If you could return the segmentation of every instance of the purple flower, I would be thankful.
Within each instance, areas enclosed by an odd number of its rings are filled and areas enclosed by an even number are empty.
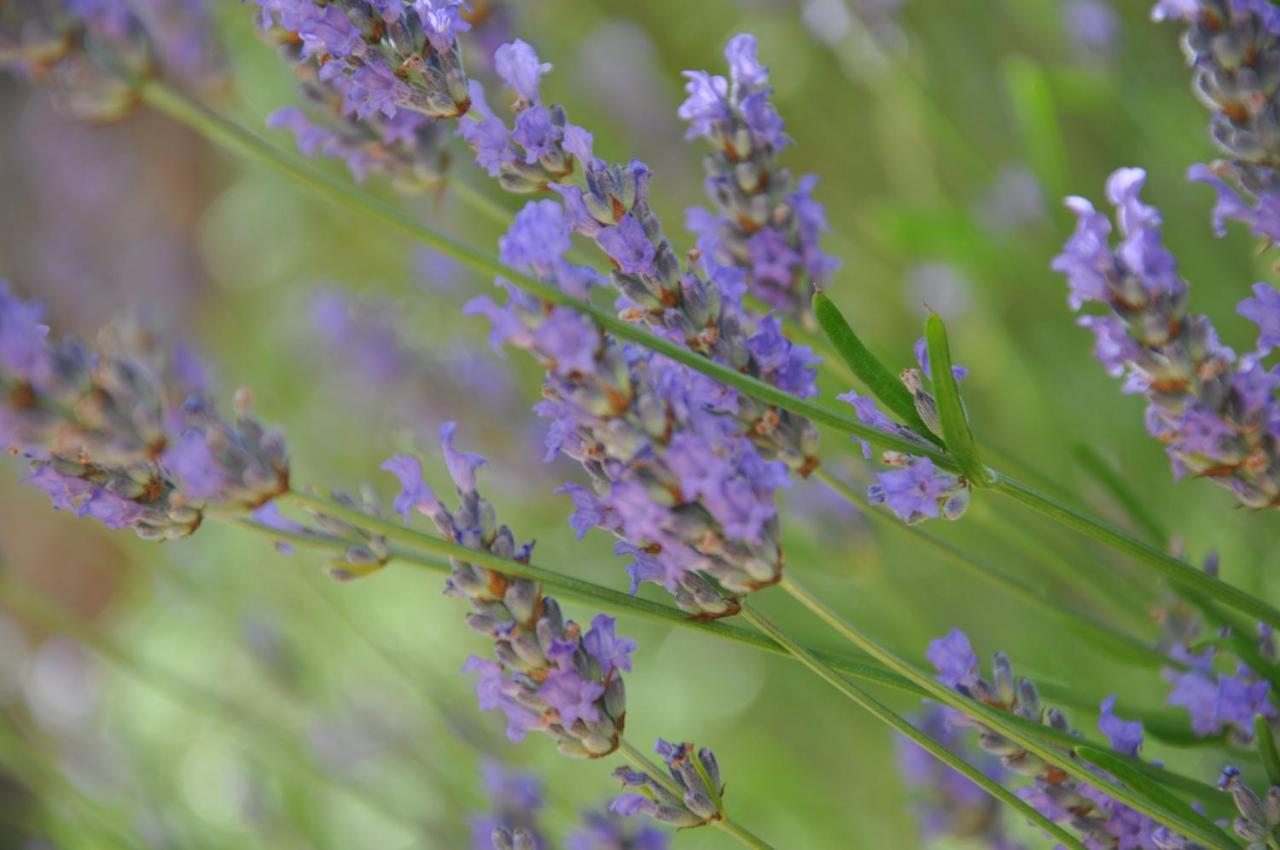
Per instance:
[[[460,16],[462,11],[470,8],[470,4],[464,0],[413,0],[412,4],[425,30],[428,41],[434,49],[442,53],[451,53],[457,33],[469,31],[472,25]]]
[[[410,99],[411,89],[382,64],[368,63],[360,67],[351,75],[344,102],[346,107],[361,119],[368,119],[377,113],[390,118],[396,115],[400,104]]]
[[[937,472],[931,460],[921,457],[909,460],[903,469],[877,473],[878,486],[872,488],[869,498],[873,503],[886,505],[903,520],[910,523],[926,518],[937,518],[940,514],[940,501],[946,497],[954,484],[954,477]]]
[[[205,436],[199,432],[189,431],[182,434],[177,443],[164,452],[164,464],[174,475],[186,495],[197,501],[212,501],[224,498],[224,491],[229,482],[214,452],[210,447]]]
[[[1095,335],[1094,355],[1103,364],[1107,372],[1115,378],[1123,375],[1128,364],[1136,360],[1140,353],[1138,346],[1128,334],[1128,329],[1119,317],[1087,315],[1077,319],[1077,324],[1090,329]]]
[[[701,71],[686,71],[684,75],[687,81],[686,86],[687,99],[682,103],[678,110],[679,117],[691,123],[685,138],[690,139],[710,134],[715,123],[723,119],[727,113],[728,81],[723,77],[710,75]]]
[[[1237,309],[1238,313],[1259,327],[1258,352],[1263,355],[1280,346],[1280,292],[1265,283],[1258,283],[1253,286],[1254,297],[1241,302]]]
[[[602,673],[607,676],[615,669],[630,672],[632,668],[630,654],[636,650],[637,644],[633,639],[616,636],[614,618],[599,613],[592,621],[592,628],[583,639],[583,647],[600,665]]]
[[[667,850],[669,841],[665,834],[646,824],[635,825],[623,819],[611,805],[611,814],[584,813],[581,826],[567,837],[565,846],[567,850]],[[639,814],[639,807],[634,811],[628,811],[624,814]],[[624,803],[621,809],[631,809],[630,804]]]
[[[646,275],[652,271],[655,258],[655,249],[641,224],[629,214],[622,217],[616,225],[605,227],[597,237],[598,243],[626,274]]]
[[[495,68],[500,77],[512,88],[523,101],[532,104],[539,100],[539,81],[541,76],[551,70],[553,66],[548,63],[540,63],[534,49],[522,40],[518,39],[498,48],[494,56]]]
[[[396,455],[382,464],[380,468],[397,476],[402,484],[402,491],[394,500],[393,509],[402,515],[407,524],[415,508],[429,515],[434,515],[442,509],[442,505],[428,486],[423,480],[423,473],[420,459],[409,455]]]
[[[13,295],[6,281],[0,279],[0,371],[8,372],[25,381],[38,382],[47,378],[51,365],[51,352],[47,339],[50,327],[43,323],[44,307],[36,302],[25,302]]]
[[[653,817],[659,813],[659,806],[651,799],[641,794],[633,793],[624,793],[616,797],[610,804],[610,811],[619,815],[626,817],[641,815]]]
[[[541,728],[541,718],[534,712],[511,697],[507,691],[512,685],[498,662],[471,656],[464,665],[462,673],[480,673],[475,687],[481,710],[502,709],[508,718],[507,736],[510,741],[518,743],[526,737],[529,730]]]
[[[561,205],[552,200],[542,200],[528,203],[520,211],[506,234],[499,239],[500,257],[503,263],[517,267],[530,267],[546,271],[556,266],[571,247],[570,226]]]
[[[555,154],[559,149],[563,137],[561,129],[554,124],[550,112],[542,105],[534,105],[524,110],[517,116],[512,139],[526,149],[525,164],[535,164],[542,157]]]
[[[758,231],[746,244],[751,260],[753,272],[759,280],[781,285],[785,285],[791,280],[794,268],[802,263],[802,257],[790,245],[784,237],[772,228],[766,227]]]
[[[451,477],[461,493],[466,494],[476,492],[476,470],[488,462],[484,457],[477,454],[461,452],[455,449],[454,442],[457,424],[452,421],[446,421],[440,425],[440,437],[447,467]]]
[[[604,694],[604,687],[598,683],[585,680],[575,669],[558,669],[550,671],[537,694],[550,706],[556,710],[559,716],[559,722],[566,727],[570,727],[579,720],[587,722],[596,722],[600,716],[594,702]]]
[[[508,129],[502,120],[495,116],[486,101],[483,86],[473,79],[469,84],[469,95],[471,102],[471,109],[468,119],[459,123],[458,133],[474,151],[477,164],[493,177],[499,177],[507,166],[516,161],[516,152],[509,137]]]
[[[954,629],[944,637],[933,640],[928,647],[926,658],[935,666],[939,674],[938,679],[952,688],[971,688],[979,681],[979,662],[966,634],[958,629]]]
[[[913,352],[922,371],[931,381],[933,377],[929,360],[927,341],[923,338],[919,338],[913,348]],[[953,364],[952,369],[953,377],[957,382],[965,379],[968,375],[968,368]]]
[[[535,343],[542,354],[553,361],[555,374],[568,376],[574,373],[589,374],[595,370],[597,351],[600,345],[600,333],[593,322],[576,311],[558,306],[534,332]]]
[[[757,57],[757,45],[754,36],[747,34],[738,34],[730,40],[725,50],[725,56],[729,65],[732,79],[738,85],[749,89],[768,84],[768,69],[760,64]]]
[[[1109,740],[1113,750],[1126,755],[1137,756],[1143,741],[1144,733],[1142,721],[1125,721],[1115,716],[1113,709],[1116,701],[1116,694],[1107,697],[1101,704],[1098,728]]]

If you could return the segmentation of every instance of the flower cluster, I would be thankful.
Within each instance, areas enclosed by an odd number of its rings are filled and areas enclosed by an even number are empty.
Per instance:
[[[40,305],[21,301],[0,281],[0,443],[25,458],[33,470],[26,480],[49,495],[55,507],[98,519],[111,528],[130,527],[147,539],[165,539],[189,535],[199,526],[206,503],[258,508],[288,489],[288,463],[282,434],[265,429],[248,415],[248,394],[238,396],[236,420],[221,419],[209,400],[202,371],[189,352],[164,350],[144,328],[122,326],[105,331],[92,351],[71,338],[51,339]]]
[[[1214,214],[1215,227],[1221,235],[1225,218],[1247,223],[1257,236],[1273,241],[1280,238],[1280,87],[1280,10],[1266,0],[1159,0],[1152,14],[1156,19],[1179,18],[1188,24],[1182,43],[1187,60],[1194,72],[1193,91],[1211,112],[1210,133],[1227,157],[1210,165],[1194,165],[1188,176],[1209,184],[1217,190],[1219,198]]]
[[[1142,394],[1147,398],[1146,426],[1150,434],[1166,445],[1177,476],[1188,473],[1210,479],[1231,490],[1242,504],[1256,509],[1280,505],[1280,402],[1276,396],[1280,374],[1264,365],[1264,358],[1280,341],[1280,294],[1262,283],[1255,286],[1255,297],[1242,302],[1239,312],[1260,326],[1257,351],[1242,357],[1221,344],[1207,317],[1187,313],[1187,286],[1177,273],[1176,261],[1161,242],[1159,213],[1138,197],[1146,174],[1132,168],[1116,170],[1107,183],[1107,197],[1116,206],[1120,245],[1111,248],[1111,223],[1085,199],[1071,196],[1066,203],[1078,219],[1077,229],[1051,267],[1067,276],[1073,310],[1090,301],[1110,307],[1109,315],[1086,315],[1078,321],[1096,334],[1095,354],[1113,376],[1126,375],[1125,392]]]
[[[295,67],[301,90],[312,107],[309,113],[298,107],[285,107],[269,117],[270,126],[291,130],[306,155],[322,155],[343,160],[358,179],[379,172],[406,190],[438,184],[446,166],[445,125],[436,119],[464,114],[470,107],[470,95],[454,35],[467,27],[460,2],[349,2],[319,3],[308,0],[260,0],[262,26],[277,39]]]
[[[472,850],[551,850],[552,843],[539,828],[539,815],[544,805],[540,784],[534,776],[511,772],[491,762],[483,769],[487,795],[491,804],[489,813],[472,818]],[[607,811],[586,811],[581,814],[580,823],[564,842],[565,850],[666,850],[669,841],[664,833],[646,824],[640,824]]]
[[[519,193],[553,190],[562,196],[573,231],[594,240],[615,267],[610,278],[622,296],[619,302],[623,315],[695,350],[797,395],[816,395],[813,352],[789,342],[776,319],[756,321],[742,310],[740,300],[746,285],[743,270],[713,261],[682,265],[648,202],[649,170],[641,161],[612,165],[594,156],[592,134],[569,122],[563,107],[543,103],[540,80],[551,69],[527,43],[518,39],[496,49],[494,69],[514,95],[512,127],[489,106],[482,84],[463,73],[456,34],[468,26],[458,12],[449,19],[452,24],[424,43],[386,35],[397,26],[367,9],[371,4],[349,0],[324,5],[322,14],[313,0],[262,0],[267,10],[263,20],[302,45],[299,52],[323,62],[318,72],[330,82],[356,79],[397,61],[415,70],[434,57],[449,68],[449,74],[399,74],[394,96],[379,97],[371,106],[365,88],[344,99],[343,111],[358,121],[398,120],[405,111],[460,121],[458,132],[475,153],[476,161],[508,191]],[[816,467],[816,431],[808,420],[744,397],[734,407],[743,432],[771,460],[776,458],[806,475]],[[276,122],[293,128],[308,150],[325,152],[328,129],[316,129],[297,111],[284,111]],[[820,212],[802,188],[792,200],[801,231],[815,235],[822,229]],[[400,24],[410,26],[425,8],[456,9],[456,4],[439,0],[419,0],[402,10]],[[564,185],[580,162],[585,186]],[[431,85],[443,87],[432,96],[427,93]]]
[[[613,618],[598,614],[585,634],[578,624],[564,618],[557,600],[543,594],[541,584],[453,558],[446,593],[469,600],[474,610],[466,617],[469,628],[494,640],[494,659],[470,658],[464,670],[480,674],[477,690],[482,709],[502,709],[508,718],[508,738],[521,741],[530,730],[544,731],[556,740],[558,748],[568,755],[597,758],[616,750],[625,716],[625,692],[621,673],[630,670],[635,641],[615,635]],[[414,511],[429,516],[444,537],[462,546],[524,563],[531,554],[532,544],[517,545],[509,527],[498,524],[493,506],[476,489],[476,470],[486,462],[481,456],[456,450],[453,443],[455,424],[449,421],[440,428],[445,461],[457,488],[460,505],[450,512],[424,482],[421,464],[415,457],[399,454],[382,467],[398,477],[403,487],[393,506],[407,521]]]
[[[17,0],[0,8],[0,70],[10,70],[21,76],[52,86],[66,105],[75,113],[98,119],[123,116],[137,100],[130,78],[161,75],[197,88],[208,89],[221,82],[223,72],[220,52],[210,40],[209,10],[204,0],[101,0],[87,3],[74,0]]]
[[[877,483],[868,487],[868,502],[886,506],[909,525],[931,518],[958,519],[966,512],[970,499],[970,486],[964,477],[937,469],[930,458],[890,451],[882,454],[881,461],[892,470],[876,473]],[[905,369],[900,378],[914,398],[916,408],[922,420],[935,435],[942,435],[935,400],[929,390],[932,377],[925,339],[919,339],[913,349],[920,367]],[[879,410],[874,399],[851,390],[837,397],[852,406],[859,421],[878,430],[927,446],[925,439],[910,428],[896,422]],[[952,366],[953,374],[958,382],[968,375],[964,366]],[[872,458],[872,446],[855,438],[861,444],[865,458]]]
[[[1000,758],[1004,766],[1016,773],[1034,779],[1034,784],[1018,793],[1046,817],[1078,832],[1086,846],[1094,850],[1163,850],[1175,846],[1189,850],[1197,846],[1171,835],[1149,818],[1066,773],[959,711],[947,710],[950,725],[977,727],[980,748]],[[1046,710],[1032,681],[1014,675],[1008,658],[1001,652],[994,656],[992,682],[980,676],[979,662],[966,635],[957,629],[931,643],[926,656],[938,671],[938,679],[962,694],[1001,711],[1005,711],[1030,722],[1043,723],[1060,732],[1072,733],[1068,718],[1057,708]],[[1099,729],[1108,739],[1114,752],[1136,757],[1144,739],[1141,722],[1125,721],[1114,715],[1114,696],[1103,701],[1100,711]]]
[[[614,800],[610,807],[613,812],[626,816],[641,814],[683,828],[703,826],[723,818],[723,802],[724,787],[715,754],[706,747],[696,749],[692,743],[677,744],[658,739],[655,750],[666,765],[669,777],[656,777],[646,772],[620,767],[613,772],[628,791]]]
[[[758,62],[755,37],[743,33],[730,40],[725,52],[730,72],[729,79],[697,70],[686,72],[688,96],[678,114],[689,123],[688,138],[704,137],[713,149],[706,159],[707,191],[717,210],[689,209],[688,225],[699,237],[698,248],[710,261],[743,270],[748,290],[789,317],[811,323],[809,307],[813,284],[824,284],[839,264],[819,247],[820,236],[829,229],[822,205],[811,196],[818,179],[810,174],[794,182],[789,172],[777,164],[778,154],[788,143],[783,120],[770,102],[769,70]]]
[[[1164,629],[1159,648],[1176,663],[1162,672],[1171,687],[1167,703],[1188,710],[1192,731],[1201,736],[1219,735],[1226,730],[1237,744],[1248,746],[1253,740],[1255,716],[1260,715],[1273,721],[1279,716],[1271,700],[1270,684],[1242,660],[1235,660],[1232,673],[1222,672],[1224,657],[1231,658],[1230,650],[1241,646],[1238,640],[1204,641],[1202,617],[1183,600],[1175,598],[1156,611]],[[1254,663],[1274,665],[1277,656],[1272,630],[1264,624],[1258,624],[1256,640],[1245,638],[1246,649]],[[1217,575],[1217,557],[1209,559],[1206,570]],[[1227,628],[1219,636],[1225,639],[1234,638]]]
[[[1269,787],[1264,799],[1259,799],[1257,795],[1243,783],[1239,770],[1229,766],[1222,772],[1217,788],[1231,794],[1239,815],[1232,824],[1237,835],[1249,842],[1249,850],[1265,850],[1280,840],[1280,786]]]
[[[470,303],[467,311],[486,314],[493,324],[492,340],[531,351],[548,371],[538,412],[553,421],[548,438],[548,456],[561,452],[579,461],[591,476],[595,491],[571,484],[565,488],[577,506],[572,522],[580,535],[593,526],[609,529],[622,539],[617,551],[634,557],[632,580],[661,583],[685,610],[710,617],[736,613],[736,603],[720,594],[701,574],[710,575],[731,593],[747,593],[777,581],[783,569],[774,492],[787,483],[785,465],[766,460],[738,428],[739,398],[711,380],[664,357],[619,342],[582,315],[567,307],[552,307],[509,286],[509,299],[503,308],[484,296]],[[584,297],[595,278],[591,270],[568,264],[569,223],[560,204],[547,200],[527,204],[501,243],[503,262],[526,269],[577,297]]]
[[[908,785],[920,794],[916,818],[925,837],[950,837],[972,841],[991,850],[1021,850],[1022,846],[1007,835],[999,803],[977,785],[907,738],[901,736],[896,740],[899,771]],[[963,753],[963,742],[955,729],[946,722],[946,713],[937,705],[929,707],[917,725],[920,730],[956,754]],[[1001,781],[1007,772],[996,758],[988,756],[980,765],[983,772],[996,781]]]

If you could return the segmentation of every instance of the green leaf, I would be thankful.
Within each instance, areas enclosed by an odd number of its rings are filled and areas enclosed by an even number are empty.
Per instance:
[[[1215,838],[1214,846],[1224,848],[1238,847],[1237,842],[1220,829],[1213,821],[1193,809],[1184,801],[1148,777],[1139,769],[1117,754],[1089,745],[1082,744],[1075,747],[1077,754],[1086,761],[1112,775],[1131,791],[1144,797],[1157,806],[1189,826],[1188,832],[1204,837],[1211,836]]]
[[[819,325],[838,353],[854,374],[879,402],[920,435],[936,443],[940,442],[927,427],[917,411],[913,395],[895,374],[876,357],[861,341],[836,305],[823,292],[816,292],[812,301],[813,310]]]
[[[944,323],[940,317],[933,313],[926,322],[926,339],[936,402],[947,449],[971,484],[981,486],[990,483],[990,477],[979,457],[977,447],[960,396],[958,386],[954,377],[947,333]]]
[[[1274,737],[1269,723],[1265,717],[1260,714],[1255,716],[1254,721],[1255,744],[1260,754],[1271,786],[1280,785],[1280,753],[1277,753]]]

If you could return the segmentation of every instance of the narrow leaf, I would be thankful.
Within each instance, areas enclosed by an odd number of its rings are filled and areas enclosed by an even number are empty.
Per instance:
[[[947,333],[945,325],[940,317],[933,313],[926,322],[926,341],[931,368],[935,398],[947,448],[970,483],[976,486],[988,484],[990,480],[986,469],[980,460],[976,444],[961,401],[958,386],[954,377]]]
[[[816,292],[812,301],[815,316],[825,335],[854,374],[878,401],[921,436],[938,443],[938,439],[927,427],[917,411],[913,395],[895,374],[876,357],[861,341],[836,305],[823,292]]]
[[[1148,777],[1140,770],[1116,754],[1093,746],[1081,744],[1075,747],[1076,752],[1086,761],[1110,774],[1135,794],[1139,794],[1174,817],[1173,821],[1180,821],[1190,827],[1188,832],[1203,837],[1213,836],[1215,840],[1213,846],[1224,848],[1238,847],[1236,841],[1222,831],[1213,821],[1191,808],[1187,803]]]
[[[1254,721],[1255,744],[1260,754],[1271,786],[1280,785],[1280,753],[1277,753],[1274,737],[1268,721],[1265,717],[1260,714],[1255,716]]]

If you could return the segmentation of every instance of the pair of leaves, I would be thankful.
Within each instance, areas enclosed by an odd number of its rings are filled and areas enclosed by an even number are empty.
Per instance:
[[[919,435],[933,442],[939,442],[920,416],[912,392],[861,341],[835,304],[821,291],[813,297],[813,310],[819,324],[837,352],[872,395]],[[991,474],[981,462],[953,372],[948,336],[944,321],[934,313],[927,321],[925,337],[933,379],[933,389],[945,445],[961,471],[972,485],[983,486],[991,483]]]

